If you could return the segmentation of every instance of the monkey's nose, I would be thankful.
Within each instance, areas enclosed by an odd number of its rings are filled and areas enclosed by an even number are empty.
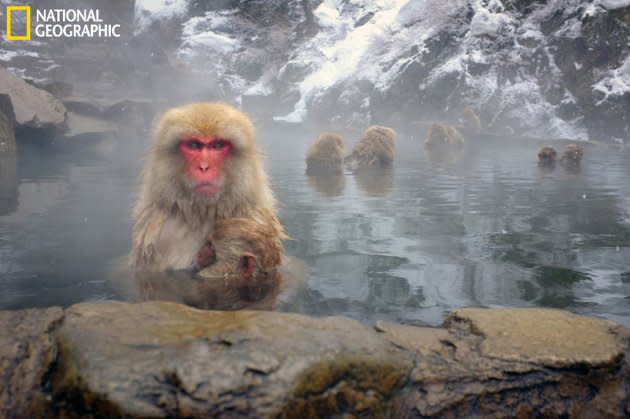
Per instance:
[[[207,171],[209,168],[209,164],[206,162],[201,162],[199,165],[199,169],[203,172]]]

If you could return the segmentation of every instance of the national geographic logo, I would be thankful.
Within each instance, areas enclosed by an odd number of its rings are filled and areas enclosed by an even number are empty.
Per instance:
[[[36,9],[34,32],[37,39],[57,38],[117,38],[121,36],[121,24],[112,24],[104,22],[100,15],[100,9]],[[31,40],[31,6],[6,6],[6,41],[26,41]]]
[[[6,40],[12,41],[27,40],[31,40],[31,6],[6,6]],[[13,13],[16,13],[18,16],[23,11],[25,15],[25,35],[18,35],[14,34],[13,25],[12,27],[13,17]]]

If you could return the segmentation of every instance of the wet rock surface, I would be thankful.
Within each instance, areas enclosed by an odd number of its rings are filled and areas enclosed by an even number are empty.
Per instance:
[[[378,321],[374,329],[344,317],[315,318],[289,313],[245,311],[230,312],[204,311],[169,302],[128,303],[107,302],[78,304],[63,311],[57,308],[0,313],[0,381],[0,414],[4,417],[222,417],[321,417],[342,415],[378,417],[628,417],[630,394],[630,376],[627,365],[630,330],[604,320],[549,309],[462,309],[449,315],[442,328],[421,328]]]
[[[10,97],[6,94],[0,94],[0,154],[13,153],[16,147],[15,142],[15,118]]]
[[[16,124],[25,128],[44,129],[50,129],[62,131],[66,130],[66,110],[63,104],[52,95],[46,91],[37,88],[28,83],[5,69],[0,68],[0,94],[5,94],[10,97],[15,117]]]
[[[359,413],[384,411],[388,396],[403,384],[412,366],[412,357],[381,338],[371,329],[347,318],[315,319],[299,315],[264,312],[205,312],[170,303],[147,303],[136,305],[121,303],[94,304],[82,304],[70,308],[57,336],[60,348],[60,360],[53,384],[56,396],[89,412],[99,411],[109,416],[158,417],[214,417],[223,415],[265,417],[279,415],[300,417],[326,415],[334,412]]]
[[[12,312],[8,311],[0,312],[0,418],[20,418],[31,417],[35,418],[50,417],[51,412],[46,391],[48,375],[57,355],[55,342],[53,337],[50,333],[63,317],[63,309],[54,307],[47,309],[35,309]]]
[[[395,325],[379,325],[386,337],[402,346],[416,351],[418,356],[408,392],[395,400],[393,412],[395,417],[424,417],[428,416],[451,417],[626,417],[628,413],[626,405],[630,392],[630,377],[627,366],[629,330],[604,320],[580,316],[558,310],[540,309],[463,309],[450,314],[443,324],[449,336],[443,331],[426,331]],[[427,345],[427,332],[436,334],[435,339]]]
[[[569,368],[585,364],[595,367],[608,367],[616,365],[617,361],[622,358],[626,347],[624,341],[618,338],[623,332],[623,328],[605,320],[581,316],[558,310],[520,309],[502,309],[492,310],[464,309],[453,313],[446,319],[445,326],[450,329],[468,330],[473,334],[484,338],[478,349],[482,356],[509,361],[514,360],[535,363],[554,368]]]

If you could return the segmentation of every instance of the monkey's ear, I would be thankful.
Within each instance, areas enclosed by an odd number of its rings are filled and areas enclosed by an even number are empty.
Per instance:
[[[239,259],[238,268],[239,273],[241,277],[247,279],[251,279],[253,275],[254,267],[256,258],[253,254],[249,253],[243,253]]]

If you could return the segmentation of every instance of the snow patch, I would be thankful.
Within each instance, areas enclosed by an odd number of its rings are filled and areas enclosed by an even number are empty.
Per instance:
[[[12,51],[8,50],[0,49],[0,61],[10,62],[17,57],[26,57],[24,56],[33,57],[39,57],[39,54],[33,51],[18,50]]]
[[[372,81],[377,89],[386,89],[400,72],[413,62],[417,61],[424,51],[423,44],[447,17],[466,5],[464,0],[446,4],[442,1],[432,0],[417,1],[411,0],[388,0],[377,2],[353,1],[344,9],[338,0],[324,0],[315,11],[316,16],[323,20],[323,28],[314,38],[308,41],[293,60],[316,69],[298,85],[300,97],[294,108],[293,112],[285,116],[275,117],[276,120],[295,123],[303,121],[306,116],[309,104],[327,89],[348,79]],[[408,53],[415,46],[415,54]],[[370,17],[368,21],[363,21],[366,17]]]
[[[188,11],[190,0],[136,0],[135,5],[135,17],[134,30],[136,34],[142,32],[150,26],[153,21],[169,19],[175,17],[183,16]]]
[[[622,96],[630,93],[630,56],[628,56],[622,64],[618,68],[611,70],[604,75],[600,81],[593,85],[593,89],[598,92],[600,92],[605,96],[595,104],[600,105],[611,97]]]
[[[501,30],[503,28],[511,23],[512,18],[508,15],[503,13],[504,9],[503,4],[498,0],[483,1],[481,0],[475,0],[472,7],[476,10],[470,24],[470,31],[471,35],[476,36],[486,35],[491,36],[497,36]]]

